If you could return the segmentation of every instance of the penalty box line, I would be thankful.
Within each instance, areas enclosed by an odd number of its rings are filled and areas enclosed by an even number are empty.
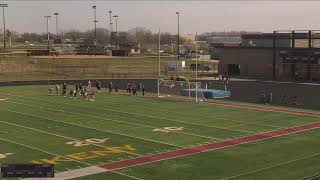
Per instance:
[[[100,167],[110,170],[118,170],[141,165],[148,164],[161,161],[173,159],[181,157],[193,155],[215,150],[222,149],[229,147],[237,146],[242,144],[246,144],[274,138],[279,137],[286,136],[311,130],[320,128],[320,122],[310,124],[291,127],[264,133],[246,136],[238,138],[207,144],[176,150],[147,156],[134,158],[132,159],[115,162],[98,165]]]

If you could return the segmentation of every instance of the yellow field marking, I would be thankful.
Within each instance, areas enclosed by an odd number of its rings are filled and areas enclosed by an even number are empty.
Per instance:
[[[132,151],[136,150],[129,145],[125,145],[122,147],[107,147],[102,149],[89,151],[87,152],[79,152],[71,154],[65,155],[63,156],[66,156],[76,160],[82,161],[87,159],[96,158],[110,154],[118,154],[123,153],[124,150],[128,151]],[[62,159],[61,158],[61,157],[56,156],[50,159],[46,159],[32,160],[31,162],[35,164],[41,164],[45,163],[54,164],[59,164],[62,162],[71,162],[70,160]]]
[[[25,126],[12,123],[11,123],[4,121],[0,121],[0,123],[10,124],[8,125],[10,125],[19,127],[32,130],[35,131],[36,131],[46,134],[62,138],[71,140],[76,141],[81,141],[81,140],[65,136],[52,133],[41,130],[34,128]],[[122,152],[138,156],[144,156],[136,153],[133,153],[125,151]],[[93,144],[91,145],[104,148],[108,148],[108,147],[101,145],[97,144]]]
[[[18,111],[14,111],[7,108],[0,108],[0,110],[11,112],[28,116],[34,117],[51,121],[56,122],[57,122],[70,125],[81,127],[86,129],[97,130],[95,131],[105,132],[109,133],[123,136],[132,138],[139,139],[146,141],[153,142],[160,144],[168,145],[171,146],[183,148],[183,146],[173,145],[175,144],[166,143],[154,140],[134,136],[121,133],[120,133],[109,131],[102,129],[82,125],[68,122],[51,119],[35,115],[27,113],[20,112]]]
[[[294,162],[306,159],[312,157],[314,157],[320,155],[320,153],[318,153],[310,155],[295,159],[280,163],[271,165],[263,168],[261,168],[254,170],[250,171],[240,174],[233,176],[222,178],[225,180],[232,179],[247,175],[252,174],[254,174],[261,171],[269,169],[280,166],[292,163],[293,162]]]
[[[55,156],[62,157],[68,160],[71,160],[79,163],[82,164],[89,166],[94,166],[93,164],[87,163],[73,159],[72,159],[68,157],[64,156],[49,152],[45,150],[38,148],[27,145],[20,143],[10,140],[6,139],[0,137],[0,140],[12,143],[18,145],[29,148],[30,149],[36,150],[41,152]],[[135,179],[142,180],[142,179],[132,176],[126,174],[111,170],[108,170],[115,173],[121,175],[132,178],[133,179]]]

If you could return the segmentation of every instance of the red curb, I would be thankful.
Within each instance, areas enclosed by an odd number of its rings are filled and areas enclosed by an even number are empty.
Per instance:
[[[108,170],[117,170],[126,168],[155,162],[160,161],[181,157],[196,154],[225,148],[242,144],[245,144],[262,140],[269,139],[282,136],[298,133],[314,129],[320,129],[320,122],[315,123],[287,128],[264,133],[246,136],[222,141],[209,144],[180,149],[178,150],[167,152],[151,155],[141,157],[133,158],[135,159],[124,160],[116,162],[99,165],[99,167],[104,168]]]

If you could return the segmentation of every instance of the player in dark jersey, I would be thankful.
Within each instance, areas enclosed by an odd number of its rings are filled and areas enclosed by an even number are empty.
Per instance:
[[[67,85],[65,82],[62,86],[62,94],[65,98],[67,95]]]

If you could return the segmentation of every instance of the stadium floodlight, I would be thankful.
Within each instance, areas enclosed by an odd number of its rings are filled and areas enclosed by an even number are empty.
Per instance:
[[[92,6],[94,13],[94,21],[93,19],[94,25],[94,43],[96,43],[97,39],[97,30],[95,29],[97,29],[96,25],[98,21],[96,19],[96,10],[97,6],[93,5],[95,6]]]
[[[58,17],[59,13],[57,12],[54,13],[54,14],[56,18],[56,33],[57,39],[59,35],[58,22]]]
[[[5,17],[5,8],[8,7],[8,4],[4,2],[2,3],[0,3],[0,7],[4,8],[3,9],[3,46],[5,52],[6,50],[6,32]]]
[[[52,17],[50,16],[44,16],[45,19],[46,17],[47,25],[47,49],[50,50],[50,46],[49,43],[50,39],[49,30],[49,19]]]
[[[112,20],[112,11],[111,10],[107,13],[109,13],[109,18],[110,32],[110,46],[112,43],[112,38],[111,40],[112,32],[112,23],[113,25]]]
[[[180,59],[180,47],[179,49],[180,43],[180,36],[179,38],[180,31],[179,33],[180,29],[180,26],[179,28],[180,24],[180,12],[178,11],[175,13],[177,14],[178,22],[178,28],[177,41],[178,45],[177,46],[177,51],[178,59]]]
[[[198,42],[197,37],[197,33],[196,31],[195,40],[196,54],[196,81],[198,78],[198,53],[197,55],[198,49]]]
[[[118,17],[120,16],[117,15],[112,16],[115,18],[116,30],[116,47],[118,50]]]

